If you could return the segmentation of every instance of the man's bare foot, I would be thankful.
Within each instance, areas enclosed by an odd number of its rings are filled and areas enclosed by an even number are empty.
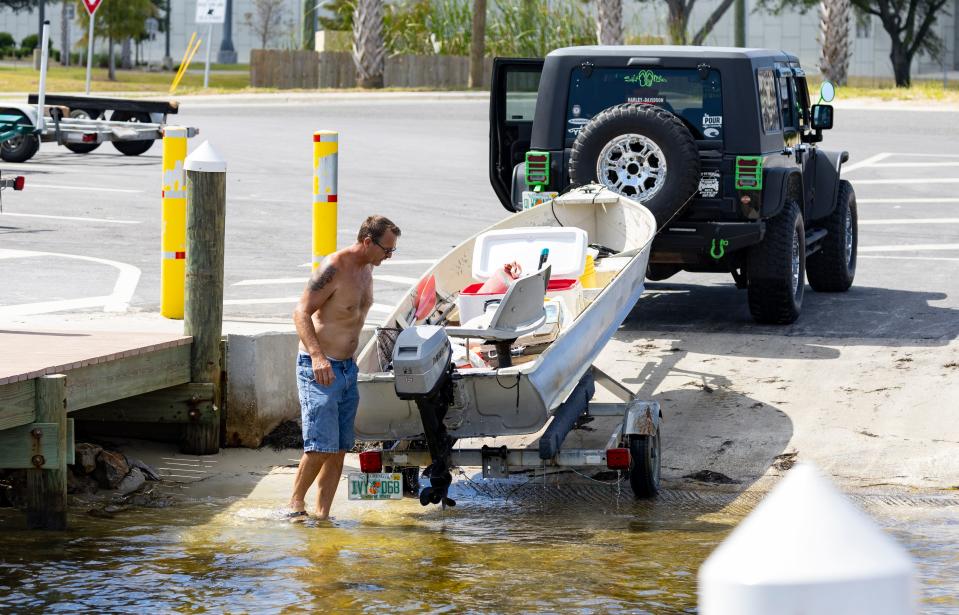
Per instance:
[[[308,514],[305,509],[305,502],[291,500],[289,504],[289,509],[285,516],[286,519],[292,522],[303,522],[308,518]]]

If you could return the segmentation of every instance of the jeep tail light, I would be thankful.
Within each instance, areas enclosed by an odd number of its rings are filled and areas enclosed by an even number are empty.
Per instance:
[[[611,449],[607,449],[606,454],[607,467],[611,470],[628,470],[630,466],[630,453],[628,448],[613,448]]]
[[[734,186],[736,190],[762,190],[762,182],[763,160],[762,156],[737,156],[735,170],[735,181]]]
[[[23,190],[25,183],[25,176],[16,176],[14,180],[14,185],[13,187],[15,191]]]
[[[536,187],[540,186],[544,187],[548,185],[549,181],[550,153],[543,151],[530,151],[526,153],[525,164],[526,181],[528,185]]]
[[[374,451],[367,451],[359,453],[360,470],[364,473],[378,473],[382,471],[382,458],[381,451],[376,450]]]

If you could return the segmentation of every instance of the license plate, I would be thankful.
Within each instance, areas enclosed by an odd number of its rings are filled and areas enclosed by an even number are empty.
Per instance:
[[[383,500],[402,499],[402,475],[398,473],[350,473],[348,477],[348,500]]]

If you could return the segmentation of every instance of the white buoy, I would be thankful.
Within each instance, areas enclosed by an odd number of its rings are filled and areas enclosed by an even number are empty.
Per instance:
[[[703,615],[903,615],[917,613],[917,585],[914,565],[908,553],[888,536],[866,515],[851,503],[810,464],[801,464],[790,471],[756,508],[707,559],[699,570],[699,612]]]

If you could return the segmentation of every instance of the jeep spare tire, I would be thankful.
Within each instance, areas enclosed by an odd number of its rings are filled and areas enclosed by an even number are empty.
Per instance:
[[[621,104],[604,110],[589,121],[578,134],[572,146],[569,168],[569,177],[573,187],[598,182],[613,191],[640,202],[652,212],[660,229],[685,206],[698,189],[700,174],[699,154],[692,134],[677,116],[657,106],[641,104]]]

